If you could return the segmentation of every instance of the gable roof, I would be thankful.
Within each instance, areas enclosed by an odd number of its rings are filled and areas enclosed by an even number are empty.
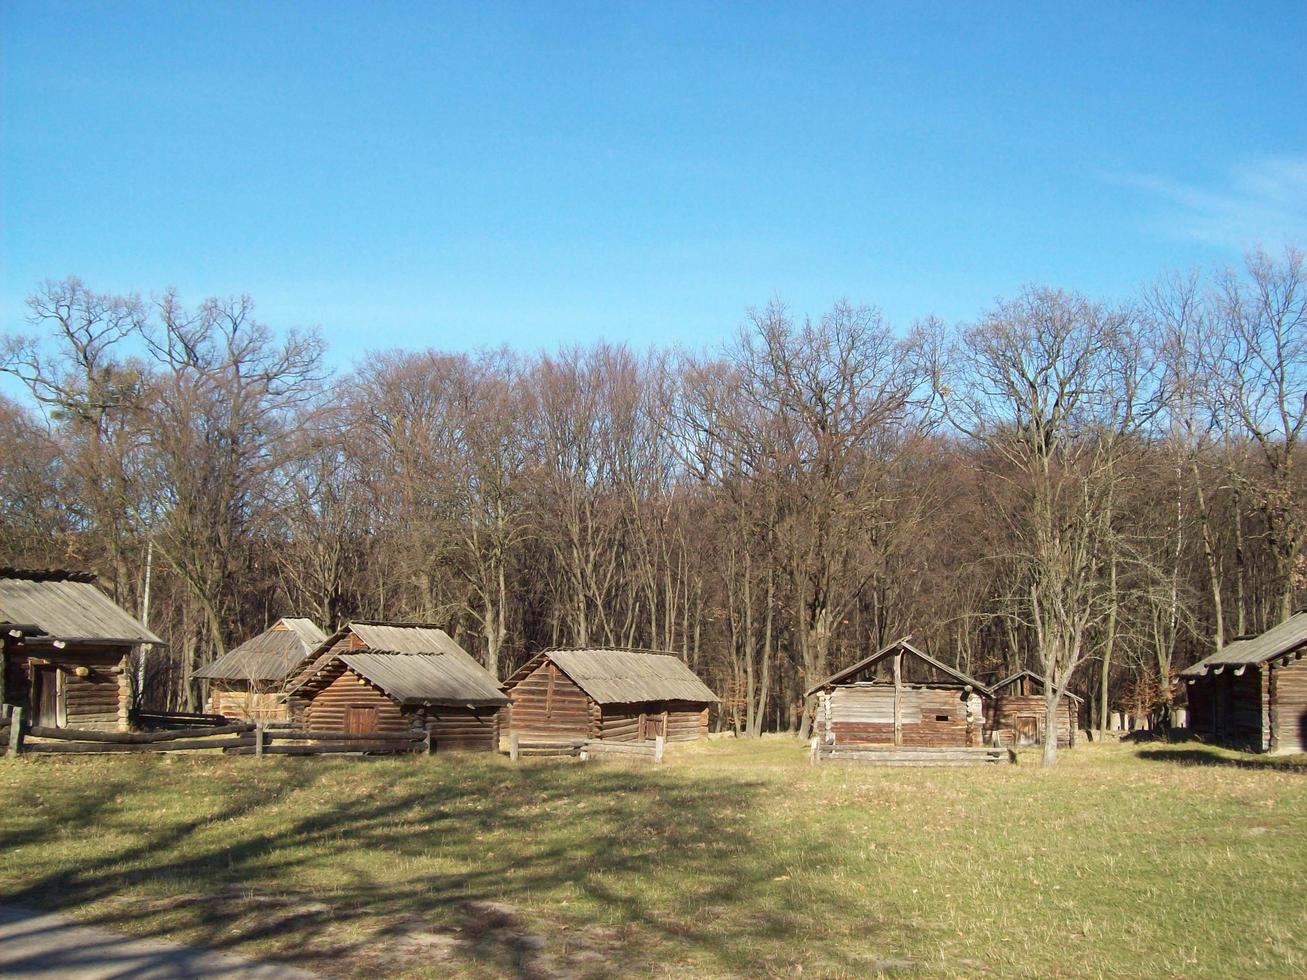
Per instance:
[[[996,695],[1004,688],[1024,678],[1033,681],[1042,693],[1047,685],[1044,677],[1029,669],[1022,669],[996,682],[989,687],[989,693]],[[1064,696],[1072,699],[1083,704],[1083,699],[1071,692],[1066,690]]]
[[[1301,610],[1279,624],[1258,635],[1238,639],[1181,672],[1182,677],[1201,677],[1214,668],[1264,663],[1277,656],[1292,652],[1307,643],[1307,610]]]
[[[6,567],[0,569],[0,625],[20,630],[30,638],[73,641],[94,641],[121,644],[163,644],[162,640],[114,602],[94,585],[94,575],[58,570],[29,570]]]
[[[718,698],[688,666],[674,654],[611,648],[547,650],[532,658],[504,686],[511,687],[533,670],[542,659],[549,659],[592,699],[601,704],[636,703],[659,701],[718,702]]]
[[[970,686],[984,694],[990,694],[990,689],[979,681],[937,660],[924,652],[910,642],[911,634],[891,642],[867,657],[836,673],[815,685],[805,692],[805,696],[810,696],[822,688],[836,684],[856,674],[892,653],[896,651],[906,651],[933,667],[951,677],[964,686]]]
[[[373,684],[401,704],[463,705],[484,706],[508,704],[508,700],[496,679],[442,630],[434,626],[361,622],[351,623],[323,641],[312,653],[317,658],[288,689],[288,693],[304,687],[337,661]],[[357,649],[336,649],[338,642],[352,632],[365,645]]]
[[[279,682],[284,680],[304,658],[326,638],[322,630],[309,619],[285,617],[279,620],[270,628],[238,645],[208,665],[196,671],[193,677],[211,679]]]

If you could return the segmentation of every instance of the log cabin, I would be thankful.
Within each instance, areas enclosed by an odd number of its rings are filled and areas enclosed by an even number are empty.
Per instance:
[[[433,750],[498,751],[500,714],[508,700],[497,680],[441,629],[427,625],[355,621],[319,643],[286,690],[291,720],[312,731],[348,732],[352,734],[430,732]]]
[[[195,673],[194,677],[208,681],[207,710],[213,714],[249,721],[289,720],[289,707],[282,694],[289,676],[326,638],[325,633],[310,619],[283,617],[263,632],[247,640]]]
[[[1180,673],[1186,685],[1190,729],[1195,736],[1238,748],[1271,753],[1307,752],[1307,611],[1303,609],[1264,633],[1239,638]]]
[[[28,570],[0,567],[0,702],[22,707],[32,726],[118,731],[129,729],[131,702],[130,658],[134,649],[143,645],[163,645],[160,639],[97,588],[93,574],[59,570]]]
[[[807,696],[818,695],[814,733],[825,746],[856,745],[883,745],[928,748],[982,747],[984,731],[983,701],[989,690],[980,682],[926,654],[905,637],[892,642],[809,689]]]
[[[1044,745],[1047,715],[1044,678],[1030,670],[1024,668],[990,686],[990,697],[985,700],[986,732],[985,740],[990,744],[1014,748]],[[1056,731],[1058,747],[1073,748],[1078,743],[1079,715],[1083,700],[1068,691],[1059,701]]]
[[[622,649],[575,649],[543,651],[529,660],[504,683],[510,698],[509,726],[512,733],[523,736],[631,741],[642,741],[661,736],[670,741],[686,741],[707,737],[710,707],[720,700],[682,660],[670,653]]]

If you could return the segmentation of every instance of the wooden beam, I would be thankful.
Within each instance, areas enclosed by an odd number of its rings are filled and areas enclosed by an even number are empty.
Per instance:
[[[23,721],[24,709],[20,706],[15,706],[11,716],[7,752],[8,758],[15,758],[20,754],[23,737]]]
[[[901,745],[902,739],[901,705],[902,683],[902,674],[901,669],[902,653],[900,649],[894,654],[893,665],[894,699],[893,708],[894,745]]]

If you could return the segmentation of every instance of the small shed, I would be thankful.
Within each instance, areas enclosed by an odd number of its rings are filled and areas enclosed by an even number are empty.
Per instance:
[[[1196,735],[1234,747],[1276,753],[1307,752],[1307,617],[1307,610],[1302,610],[1262,634],[1239,638],[1180,673],[1186,684],[1190,730]]]
[[[4,639],[0,654],[0,702],[22,707],[33,726],[126,731],[131,706],[130,655],[140,645],[163,645],[159,638],[97,588],[92,574],[60,570],[29,570],[0,567],[0,632]]]
[[[904,637],[888,644],[875,652],[814,686],[806,693],[818,695],[815,735],[825,745],[885,745],[933,748],[982,747],[984,725],[983,702],[989,691],[982,683],[926,654]]]
[[[438,627],[420,624],[353,622],[320,643],[286,691],[291,718],[312,731],[350,732],[356,734],[429,731],[436,751],[455,749],[490,751],[498,750],[500,709],[509,703],[497,679]]]
[[[240,644],[208,665],[195,672],[194,677],[209,681],[208,709],[211,713],[252,721],[285,720],[289,718],[288,706],[281,694],[291,673],[326,639],[325,633],[308,618],[283,617],[266,630]]]
[[[514,734],[624,741],[646,740],[661,736],[670,741],[689,741],[707,736],[710,706],[720,700],[680,658],[671,653],[623,649],[571,649],[543,651],[530,659],[504,683],[511,700],[510,729]]]
[[[991,697],[985,701],[986,741],[995,745],[1017,748],[1044,745],[1046,725],[1045,679],[1031,670],[1023,669],[995,683],[990,689]],[[1078,726],[1081,698],[1068,692],[1060,699],[1056,735],[1059,747],[1073,748],[1078,743]]]

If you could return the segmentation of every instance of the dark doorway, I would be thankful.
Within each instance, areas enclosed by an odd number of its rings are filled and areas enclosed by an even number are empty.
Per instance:
[[[59,703],[60,699],[59,682],[59,672],[57,668],[47,666],[36,668],[33,676],[35,688],[33,704],[35,710],[32,725],[46,727],[60,727],[60,718]]]
[[[1015,738],[1017,746],[1031,746],[1039,744],[1039,725],[1037,716],[1024,715],[1015,717]]]

